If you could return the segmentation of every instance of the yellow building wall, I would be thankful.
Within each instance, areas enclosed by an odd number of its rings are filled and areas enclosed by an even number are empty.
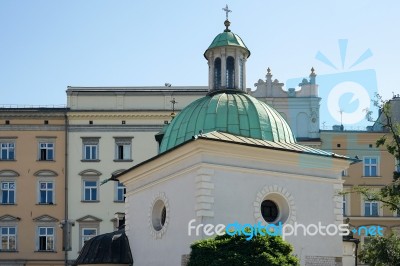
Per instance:
[[[15,204],[11,205],[4,204],[0,205],[0,216],[8,215],[16,217],[20,219],[17,223],[17,252],[1,252],[0,262],[9,260],[16,261],[23,261],[28,265],[51,265],[63,264],[64,256],[62,249],[62,231],[58,225],[60,221],[64,219],[65,209],[65,143],[64,120],[62,117],[55,118],[43,116],[44,117],[13,118],[0,119],[0,140],[11,138],[15,140],[15,160],[9,161],[0,160],[0,171],[9,170],[17,172],[19,176],[15,178],[16,182],[16,199]],[[57,176],[49,178],[55,181],[55,196],[53,205],[47,205],[39,204],[38,185],[39,177],[34,174],[45,169],[57,173]],[[37,225],[49,225],[54,226],[55,234],[55,252],[41,252],[37,251]],[[55,156],[53,161],[38,161],[38,143],[39,137],[54,139],[54,148]],[[49,223],[38,223],[33,220],[44,215],[57,219],[53,222]],[[7,115],[0,112],[0,118]],[[5,120],[9,120],[9,125],[5,125]],[[44,125],[44,120],[48,120],[48,125]]]

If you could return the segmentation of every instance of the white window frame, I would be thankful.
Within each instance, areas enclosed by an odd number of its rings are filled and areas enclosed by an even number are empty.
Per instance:
[[[47,180],[39,179],[38,182],[38,203],[41,204],[45,205],[48,204],[55,204],[55,182],[52,180]],[[41,193],[43,189],[44,191],[48,192],[51,191],[52,201],[49,201],[47,198],[47,192],[46,194],[46,199],[43,203],[41,200]],[[46,188],[42,189],[41,186],[42,182],[46,184]],[[47,186],[48,184],[52,184],[52,188],[50,190]]]
[[[84,144],[84,160],[98,160],[98,144]]]
[[[378,156],[364,156],[363,159],[363,177],[370,177],[374,178],[375,177],[379,177],[380,173],[380,166],[379,168],[380,161]],[[367,165],[366,161],[367,159],[372,160],[370,159],[374,159],[376,160],[376,164],[374,164],[370,162]],[[376,175],[371,175],[371,168],[375,166],[376,168]],[[370,173],[368,176],[366,172],[366,167],[369,167]]]
[[[99,161],[99,137],[82,137],[82,161]],[[87,153],[87,148],[89,148],[89,150]],[[94,152],[93,150],[94,148]]]
[[[82,201],[85,202],[98,202],[99,200],[99,182],[98,178],[83,178],[82,181]],[[88,186],[87,187],[86,182],[95,182],[96,184],[96,186]],[[90,199],[86,199],[86,189],[89,189],[90,193]],[[96,199],[92,199],[92,192],[94,188],[96,191]]]
[[[16,193],[17,189],[16,182],[15,180],[9,180],[5,179],[0,181],[0,204],[5,205],[15,205],[16,203]],[[3,202],[3,194],[5,190],[4,188],[6,183],[8,184],[8,188],[6,188],[6,191],[9,193],[11,191],[15,192],[13,193],[13,202],[7,201],[9,202]],[[9,184],[12,183],[14,184],[14,188],[12,190],[9,188]],[[8,193],[8,198],[9,200],[10,196]]]
[[[380,205],[378,201],[374,201],[364,200],[363,203],[363,216],[368,217],[377,217],[381,216],[380,207]],[[372,204],[376,205],[377,211],[377,215],[372,215],[373,212],[373,206]],[[371,215],[367,215],[366,211],[366,204],[370,204],[369,208],[369,212]]]
[[[126,188],[123,184],[119,182],[114,182],[116,183],[115,188],[115,202],[124,202],[125,195],[126,189]],[[122,189],[122,199],[119,198],[119,193]]]
[[[41,161],[54,161],[55,159],[55,145],[54,141],[46,141],[40,140],[38,144],[38,160]],[[44,156],[42,156],[42,150],[46,151],[45,152]],[[50,156],[50,151],[52,152],[52,156]]]
[[[94,227],[85,227],[81,228],[81,249],[87,241],[94,237],[98,235],[98,228]],[[85,230],[94,230],[95,232],[95,234],[93,235],[87,235],[85,234]]]
[[[134,137],[114,137],[115,139],[115,152],[114,161],[132,161],[132,138]]]
[[[15,145],[15,141],[2,141],[4,140],[0,141],[0,160],[15,160],[16,156],[15,150],[16,152]],[[6,158],[3,158],[3,153],[4,149],[6,152]],[[10,155],[11,151],[13,153],[11,157]]]
[[[37,227],[37,251],[42,252],[54,252],[55,250],[56,244],[55,231],[55,227],[51,226],[42,226],[42,225]],[[45,249],[41,249],[41,238],[45,237]],[[49,234],[47,230],[52,229],[52,234]],[[52,245],[48,247],[47,245],[49,244],[48,242],[49,240],[51,244],[52,242]],[[45,229],[45,233],[43,234],[41,229]],[[51,239],[52,237],[52,241],[51,243]]]
[[[347,168],[343,170],[342,173],[342,177],[348,177],[348,168]]]
[[[96,231],[96,236],[100,234],[100,221],[102,220],[97,221],[95,220],[83,221],[79,221],[79,219],[77,220],[79,223],[79,250],[81,250],[83,248],[85,241],[83,233],[84,231],[82,230],[87,229],[95,229]]]
[[[14,225],[10,226],[1,226],[0,224],[0,251],[4,252],[5,251],[17,251],[17,242],[18,238],[17,237],[18,235],[17,226]],[[10,238],[11,238],[14,237],[14,248],[10,248]],[[3,249],[3,239],[6,238],[7,248]],[[2,229],[6,229],[7,227],[8,232],[4,234]],[[9,231],[10,229],[14,229],[14,234],[10,233]]]

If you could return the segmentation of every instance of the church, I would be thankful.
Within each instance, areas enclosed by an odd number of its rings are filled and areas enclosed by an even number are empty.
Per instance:
[[[126,185],[126,201],[125,206],[126,230],[135,265],[184,265],[190,253],[190,245],[198,240],[210,237],[209,232],[200,228],[204,225],[255,224],[269,224],[300,225],[321,225],[339,228],[343,221],[342,210],[342,197],[338,194],[342,189],[342,171],[355,161],[350,158],[298,144],[287,122],[274,108],[246,93],[246,62],[250,55],[250,51],[239,36],[230,30],[230,23],[228,19],[224,22],[225,30],[216,36],[204,54],[209,66],[209,91],[206,95],[185,107],[157,136],[160,145],[158,155],[113,177]],[[342,265],[342,237],[336,229],[332,234],[299,231],[297,235],[287,235],[284,239],[293,245],[295,254],[299,257],[302,265]]]

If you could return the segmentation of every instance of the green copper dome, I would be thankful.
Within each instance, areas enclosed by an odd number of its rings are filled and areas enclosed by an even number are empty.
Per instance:
[[[214,94],[210,94],[193,102],[182,110],[172,121],[167,128],[160,147],[160,153],[168,150],[190,139],[195,135],[215,131],[225,132],[240,136],[277,142],[295,143],[295,139],[289,126],[282,116],[274,109],[267,104],[245,93],[234,90],[228,91],[221,91]]]
[[[229,21],[225,21],[225,23],[226,29],[221,33],[216,36],[204,54],[206,58],[205,53],[206,55],[207,51],[213,48],[227,46],[232,46],[241,47],[245,49],[248,53],[247,57],[251,56],[250,55],[250,51],[246,46],[241,38],[236,34],[230,31],[228,27],[229,27],[230,23]]]

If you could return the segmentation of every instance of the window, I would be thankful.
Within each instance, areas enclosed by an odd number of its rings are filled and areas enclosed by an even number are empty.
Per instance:
[[[269,223],[272,222],[274,222],[277,218],[279,213],[278,211],[278,207],[275,202],[274,202],[270,200],[264,200],[261,205],[261,213],[265,221]]]
[[[347,212],[347,207],[346,209],[347,205],[346,207],[347,204],[346,195],[343,195],[343,207],[342,205],[343,211],[343,216],[346,216]]]
[[[87,160],[96,160],[98,159],[97,155],[98,145],[91,144],[87,144],[85,145],[84,146],[84,159]]]
[[[166,220],[167,213],[165,204],[163,200],[159,199],[158,199],[153,206],[152,213],[152,224],[155,231],[159,231],[164,227]]]
[[[16,231],[16,227],[0,227],[1,248],[0,250],[3,251],[15,251],[16,249],[16,242],[17,238]]]
[[[79,249],[81,249],[87,241],[96,236],[100,233],[100,224],[102,220],[96,217],[90,215],[86,215],[86,216],[76,219],[76,222],[79,223],[79,231],[78,229],[79,235]]]
[[[11,142],[3,142],[1,143],[0,144],[0,160],[14,160],[15,158],[15,143]]]
[[[49,161],[54,160],[54,143],[44,142],[39,142],[39,160],[44,161]]]
[[[39,203],[42,204],[53,204],[54,202],[54,184],[53,182],[49,182],[45,181],[47,182],[39,182]]]
[[[116,197],[115,201],[120,202],[124,202],[125,200],[125,195],[126,191],[125,187],[122,183],[118,182],[117,181],[116,190]]]
[[[243,90],[244,88],[244,59],[240,59],[239,64],[239,89]]]
[[[372,201],[365,201],[364,204],[364,212],[365,216],[379,216],[378,212],[379,208],[378,202]]]
[[[95,228],[83,228],[82,231],[82,248],[83,246],[86,242],[92,238],[97,235],[97,229]]]
[[[88,161],[98,161],[99,159],[99,138],[83,138],[83,160]]]
[[[132,137],[117,137],[119,138],[115,138],[116,147],[115,150],[115,160],[117,161],[124,160],[128,161],[132,161],[131,158],[131,149]]]
[[[1,182],[1,204],[15,204],[15,196],[16,186],[14,181],[3,181],[5,182]]]
[[[348,169],[346,169],[342,171],[342,177],[347,177],[348,175]]]
[[[226,88],[231,89],[235,88],[235,61],[233,57],[229,56],[226,61]]]
[[[220,89],[221,87],[221,60],[220,58],[216,58],[214,62],[214,89]]]
[[[55,244],[54,241],[55,240],[54,233],[54,227],[39,227],[38,230],[38,250],[41,251],[54,251]]]
[[[131,145],[129,144],[117,144],[116,147],[116,159],[119,160],[130,160],[131,158]]]
[[[98,181],[96,180],[84,180],[83,183],[83,201],[98,201]]]
[[[364,157],[364,176],[378,176],[378,158],[376,157]]]

